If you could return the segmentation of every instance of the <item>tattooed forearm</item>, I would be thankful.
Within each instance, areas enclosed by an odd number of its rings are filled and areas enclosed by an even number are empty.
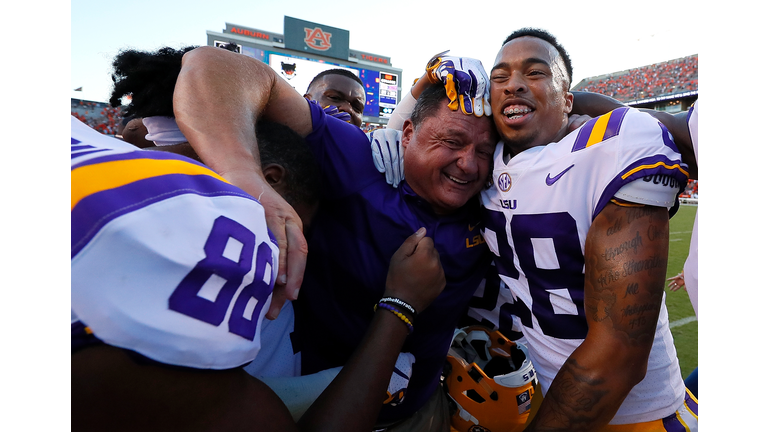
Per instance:
[[[597,322],[601,322],[610,317],[614,306],[616,302],[616,295],[612,292],[608,291],[599,296],[594,296],[585,300],[585,311],[590,314],[593,320]]]
[[[618,246],[614,247],[605,248],[605,251],[602,255],[605,260],[608,261],[615,259],[619,256],[630,250],[637,254],[639,248],[643,246],[643,242],[641,237],[639,231],[637,231],[635,237],[622,243]]]
[[[668,241],[669,237],[669,230],[665,227],[661,227],[652,223],[648,228],[647,235],[649,240],[653,241],[660,240],[664,241]]]
[[[621,277],[621,272],[616,270],[609,269],[598,276],[596,280],[600,287],[607,287],[618,281]]]
[[[617,218],[614,224],[606,230],[606,236],[610,236],[618,233],[622,230],[623,226],[623,219],[621,218]]]
[[[630,295],[635,295],[639,293],[639,287],[638,283],[631,283],[627,286],[624,297],[625,298]]]
[[[556,430],[569,431],[584,431],[591,430],[602,414],[597,407],[606,402],[604,398],[610,393],[605,378],[592,378],[587,368],[583,367],[574,359],[568,359],[559,372],[550,389],[545,400],[536,416],[527,430],[541,430],[552,431]]]
[[[667,258],[668,257],[657,254],[647,259],[638,261],[632,260],[628,261],[623,264],[623,270],[621,274],[624,277],[630,276],[636,273],[645,271],[648,272],[652,272],[658,269],[662,269],[666,272]]]
[[[642,207],[628,208],[626,213],[627,219],[627,224],[632,224],[636,220],[644,218],[653,215],[657,208],[650,206],[644,206]]]

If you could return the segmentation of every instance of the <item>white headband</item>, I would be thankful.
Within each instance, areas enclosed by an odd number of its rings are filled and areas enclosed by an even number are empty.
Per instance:
[[[161,116],[153,116],[151,117],[145,117],[141,120],[147,129],[148,133],[145,137],[148,140],[154,142],[156,146],[165,146],[188,142],[186,138],[179,128],[174,118]]]

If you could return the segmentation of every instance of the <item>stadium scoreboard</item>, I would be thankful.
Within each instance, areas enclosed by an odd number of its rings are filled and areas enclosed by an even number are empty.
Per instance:
[[[284,34],[276,33],[228,23],[222,32],[207,31],[207,46],[237,45],[237,52],[254,58],[267,64],[280,76],[284,79],[301,95],[305,94],[311,80],[319,73],[327,69],[340,68],[347,69],[361,79],[366,93],[366,103],[363,114],[363,122],[382,125],[386,123],[401,97],[401,82],[402,70],[392,67],[390,57],[349,49],[349,31],[286,16],[284,16]]]

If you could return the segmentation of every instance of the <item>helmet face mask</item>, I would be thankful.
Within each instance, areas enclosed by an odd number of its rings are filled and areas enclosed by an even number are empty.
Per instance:
[[[497,331],[492,331],[480,326],[470,326],[456,331],[447,360],[444,382],[450,399],[456,408],[451,420],[451,426],[460,432],[493,432],[500,431],[511,432],[522,431],[530,413],[531,402],[536,382],[536,376],[525,346],[511,341]]]

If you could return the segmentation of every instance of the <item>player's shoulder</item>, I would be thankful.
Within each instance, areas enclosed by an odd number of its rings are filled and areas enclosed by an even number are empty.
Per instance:
[[[276,274],[277,246],[266,226],[263,209],[258,201],[222,178],[205,166],[187,158],[166,152],[145,151],[84,129],[73,122],[72,139],[71,203],[72,311],[98,338],[111,345],[133,350],[162,363],[201,368],[232,368],[251,361],[259,350],[259,327],[266,311]]]
[[[629,142],[646,141],[656,141],[652,138],[661,132],[660,123],[650,115],[629,107],[623,107],[611,111],[588,121],[578,129],[569,135],[572,143],[571,152],[577,152],[587,149],[593,151],[607,147],[610,141],[610,146],[622,145]]]

